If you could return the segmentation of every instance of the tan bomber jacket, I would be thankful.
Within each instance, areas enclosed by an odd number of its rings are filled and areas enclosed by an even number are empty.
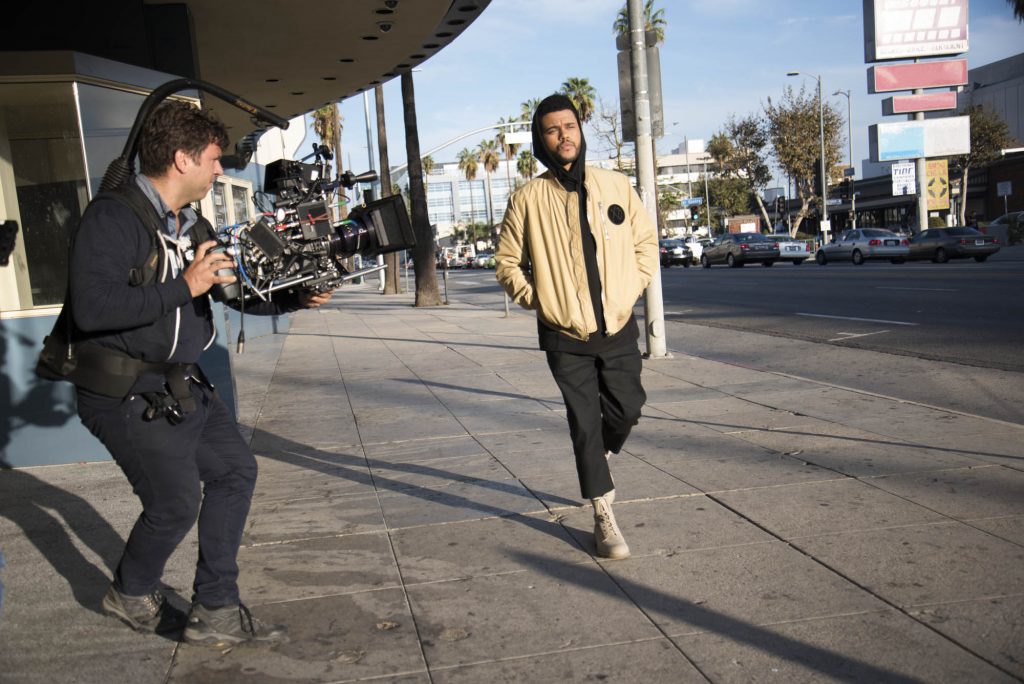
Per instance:
[[[598,328],[589,293],[579,225],[579,203],[576,193],[568,193],[549,171],[517,191],[509,198],[496,253],[496,278],[513,300],[527,309],[533,309],[545,324],[583,341]],[[597,263],[601,275],[605,328],[610,335],[619,331],[626,323],[639,296],[649,284],[659,264],[656,231],[645,208],[625,174],[587,166],[585,176],[588,199],[588,219],[597,244]]]

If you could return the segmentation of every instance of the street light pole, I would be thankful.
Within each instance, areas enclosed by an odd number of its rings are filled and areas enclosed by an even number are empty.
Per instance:
[[[823,111],[822,80],[822,76],[797,71],[787,72],[787,76],[794,76],[801,75],[810,76],[816,79],[817,83],[817,92],[819,115],[820,151],[821,195],[822,221],[828,221],[827,202],[827,184],[825,150],[825,140],[823,122]],[[820,228],[824,229],[824,223]]]
[[[847,98],[848,102],[848,161],[851,172],[849,176],[850,182],[851,216],[851,228],[855,230],[857,226],[856,219],[855,206],[856,198],[854,185],[855,173],[853,164],[852,143],[852,98],[850,89],[844,90],[840,90],[834,91],[833,95],[843,95]]]

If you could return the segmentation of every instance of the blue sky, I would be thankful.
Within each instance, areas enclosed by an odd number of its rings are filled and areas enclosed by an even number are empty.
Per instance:
[[[860,160],[867,156],[867,125],[897,118],[881,116],[882,95],[868,95],[863,45],[862,0],[656,0],[668,23],[665,41],[660,47],[666,132],[658,142],[659,153],[678,147],[684,137],[706,140],[721,128],[728,117],[760,112],[768,97],[778,98],[787,85],[816,89],[815,78],[786,77],[788,70],[821,75],[826,99],[846,112],[846,98],[830,94],[839,89],[852,91],[854,157],[860,174]],[[450,139],[519,112],[521,101],[555,92],[567,77],[586,77],[609,106],[618,106],[616,52],[611,26],[623,0],[492,0],[491,4],[459,38],[422,65],[414,75],[421,146],[424,153]],[[1024,24],[1017,23],[1006,0],[970,0],[970,47],[967,57],[970,69],[1024,52]],[[360,171],[367,167],[366,138],[362,96],[343,101],[345,163]],[[390,160],[393,166],[405,162],[399,79],[384,84]],[[486,134],[477,135],[432,154],[436,161],[452,161],[462,147],[474,147]],[[591,159],[596,156],[597,136],[587,129]]]

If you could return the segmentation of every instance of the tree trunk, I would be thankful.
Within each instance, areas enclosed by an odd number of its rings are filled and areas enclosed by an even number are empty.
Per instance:
[[[442,305],[436,275],[435,263],[436,243],[429,219],[418,135],[413,79],[411,70],[401,73],[401,84],[411,203],[411,220],[416,241],[413,251],[415,270],[415,306],[420,307]]]
[[[766,226],[770,228],[769,232],[774,232],[774,227],[771,223],[768,214],[761,197],[758,191],[755,189],[753,193],[758,207]]]
[[[393,193],[388,154],[383,94],[382,86],[378,83],[375,87],[375,98],[378,135],[378,143],[380,162],[380,173],[381,197],[390,197]],[[386,265],[384,295],[400,294],[399,256],[397,252],[391,252],[384,255],[384,261]]]

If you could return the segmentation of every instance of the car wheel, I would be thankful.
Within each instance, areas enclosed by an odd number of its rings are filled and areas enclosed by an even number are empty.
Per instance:
[[[818,264],[823,266],[828,262],[827,257],[824,252],[818,251],[815,258]]]
[[[765,267],[771,267],[774,265],[774,261],[764,261],[766,262],[762,262],[762,266]]]
[[[669,261],[662,261],[661,265],[663,269],[664,268],[671,268],[671,262]]]
[[[853,264],[857,265],[861,265],[864,263],[864,259],[863,255],[860,250],[854,250],[852,254],[852,260]]]
[[[690,264],[690,262],[691,261],[687,260],[682,263],[682,264],[684,268],[689,268]]]
[[[937,263],[943,264],[948,262],[949,258],[946,252],[943,248],[938,248],[935,253],[934,260]]]
[[[804,260],[805,259],[797,259],[792,262],[794,266],[798,266],[802,264]]]
[[[987,259],[989,255],[978,255],[974,257],[974,260],[979,263],[983,262]]]
[[[712,266],[709,259],[705,254],[700,257],[701,266],[706,269],[708,269]]]
[[[737,263],[734,256],[731,253],[727,255],[726,262],[727,266],[731,268],[737,268]]]

